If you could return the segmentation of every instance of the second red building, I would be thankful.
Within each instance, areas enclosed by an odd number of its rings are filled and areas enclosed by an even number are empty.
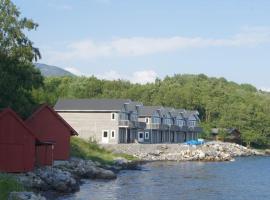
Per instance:
[[[45,104],[38,108],[26,121],[26,123],[31,130],[35,133],[38,139],[43,142],[48,142],[54,144],[53,155],[54,160],[68,160],[70,151],[70,137],[74,135],[78,135],[76,131],[60,116],[49,106]]]

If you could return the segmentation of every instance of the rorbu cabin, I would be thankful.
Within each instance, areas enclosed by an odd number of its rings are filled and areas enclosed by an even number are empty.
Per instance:
[[[35,165],[35,151],[36,137],[20,118],[15,112],[8,108],[0,112],[0,172],[25,172],[33,170]]]
[[[26,123],[35,134],[40,141],[44,143],[53,143],[54,145],[53,152],[53,156],[54,160],[68,160],[70,151],[70,136],[78,135],[76,131],[59,115],[48,105],[44,104],[37,109],[26,121]],[[48,153],[44,148],[39,149],[39,153],[45,155]],[[43,162],[47,162],[43,160]]]

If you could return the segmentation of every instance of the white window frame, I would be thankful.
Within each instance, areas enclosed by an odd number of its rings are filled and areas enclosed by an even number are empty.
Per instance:
[[[110,135],[112,139],[115,139],[115,134],[116,134],[115,130],[111,130],[110,133],[112,133]],[[113,132],[114,134],[113,136],[112,134]]]
[[[149,138],[149,132],[145,132],[144,135],[145,139],[148,140]]]
[[[144,139],[144,132],[138,132],[139,138],[140,139]],[[142,137],[139,136],[142,134]]]
[[[116,118],[116,113],[111,113],[111,120],[114,120],[115,122]],[[114,115],[114,119],[113,117]]]

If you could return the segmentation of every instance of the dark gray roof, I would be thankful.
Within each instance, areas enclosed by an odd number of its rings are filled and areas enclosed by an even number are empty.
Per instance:
[[[127,104],[127,107],[128,111],[135,112],[137,112],[136,107],[137,106],[141,106],[142,108],[143,104],[140,102],[131,101],[131,102]]]
[[[128,99],[61,99],[59,100],[58,100],[54,108],[57,111],[63,111],[67,110],[70,111],[74,110],[85,111],[120,111],[123,107],[125,103],[128,103],[132,101]]]
[[[161,109],[163,107],[159,106],[143,106],[140,112],[139,116],[143,117],[148,116],[149,116],[149,117],[153,115],[154,112]]]
[[[194,116],[199,120],[198,113],[198,111],[196,110],[186,110],[183,114],[184,118],[188,119],[189,117],[193,115]]]

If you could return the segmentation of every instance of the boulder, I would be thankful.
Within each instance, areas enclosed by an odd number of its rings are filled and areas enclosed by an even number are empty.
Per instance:
[[[39,169],[35,170],[35,174],[41,178],[47,185],[48,188],[59,192],[73,192],[79,190],[79,185],[77,181],[75,180],[70,172],[61,170],[61,169],[49,167],[45,167],[41,168],[37,168]]]

